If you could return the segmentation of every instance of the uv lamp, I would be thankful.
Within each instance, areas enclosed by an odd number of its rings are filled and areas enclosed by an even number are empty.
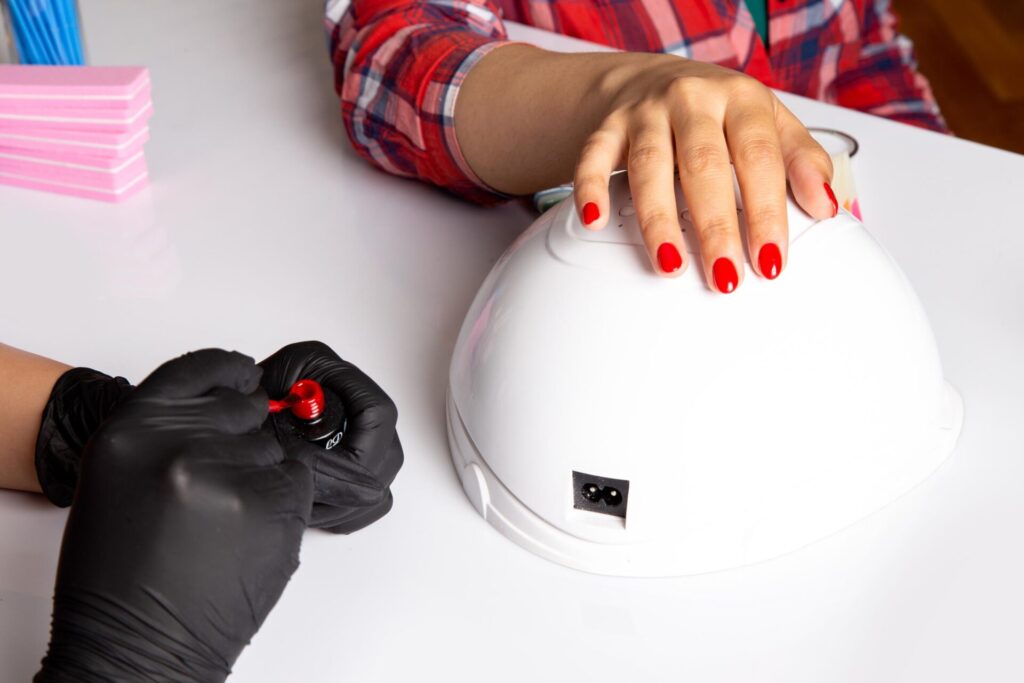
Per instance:
[[[727,569],[777,557],[839,531],[887,505],[929,476],[954,450],[964,410],[958,393],[945,381],[933,332],[910,283],[881,245],[848,213],[816,222],[791,202],[788,208],[790,245],[787,269],[774,281],[755,276],[749,264],[743,284],[729,296],[709,291],[697,265],[675,279],[656,277],[645,254],[625,175],[611,178],[611,221],[601,232],[583,229],[570,198],[544,214],[510,246],[484,281],[463,323],[450,365],[447,417],[452,460],[468,498],[479,514],[510,540],[544,558],[587,572],[624,576],[679,576]],[[692,261],[698,256],[685,199],[677,192],[681,228]],[[741,228],[745,229],[741,199],[737,196]]]

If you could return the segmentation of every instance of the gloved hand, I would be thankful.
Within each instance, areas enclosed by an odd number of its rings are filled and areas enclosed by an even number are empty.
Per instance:
[[[316,340],[287,345],[259,364],[264,370],[262,385],[271,398],[282,399],[298,379],[312,379],[334,392],[342,400],[348,423],[339,445],[329,450],[303,442],[275,425],[277,434],[289,455],[314,464],[315,497],[310,525],[336,533],[350,533],[366,526],[383,517],[392,507],[393,499],[389,488],[403,462],[403,452],[396,430],[397,410],[392,400],[376,383],[351,363],[342,360],[330,347]]]
[[[284,459],[284,452],[271,434],[260,428],[267,415],[267,397],[259,387],[260,369],[246,355],[211,349],[189,354],[160,366],[122,403],[89,442],[83,455],[80,481],[66,527],[56,583],[50,645],[35,681],[223,681],[240,653],[274,606],[299,562],[299,546],[312,503],[312,474],[302,462]]]
[[[36,473],[43,492],[56,506],[66,507],[70,504],[77,484],[81,454],[89,438],[118,405],[131,393],[132,385],[122,377],[112,377],[88,368],[74,368],[64,373],[55,383],[45,407],[36,443],[35,458]]]

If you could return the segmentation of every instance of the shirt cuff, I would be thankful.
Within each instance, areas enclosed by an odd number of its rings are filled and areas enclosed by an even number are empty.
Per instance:
[[[491,204],[510,199],[514,196],[503,193],[489,186],[477,176],[464,157],[456,133],[454,118],[457,99],[466,77],[471,69],[486,55],[497,48],[512,44],[522,44],[514,41],[492,41],[481,44],[466,55],[438,94],[444,132],[444,140],[449,156],[464,177],[465,182],[455,184],[451,189],[460,195],[478,203]]]

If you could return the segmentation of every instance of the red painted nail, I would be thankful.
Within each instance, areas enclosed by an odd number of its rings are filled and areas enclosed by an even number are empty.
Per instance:
[[[678,270],[682,264],[682,259],[680,254],[675,245],[669,242],[665,242],[659,246],[657,253],[657,257],[659,265],[662,271],[666,273],[672,273]]]
[[[839,205],[835,195],[829,183],[824,183],[824,188],[829,199],[833,207],[833,211],[832,216],[835,217],[838,212]]]
[[[585,225],[589,225],[598,219],[600,215],[599,209],[595,202],[588,202],[583,206],[582,213],[582,218]]]
[[[758,261],[761,275],[769,279],[775,279],[780,274],[782,267],[782,257],[779,247],[775,244],[770,242],[763,245],[759,252]]]
[[[730,293],[734,291],[738,284],[738,276],[737,271],[732,261],[725,257],[723,257],[714,262],[713,269],[713,277],[717,288],[723,293]]]

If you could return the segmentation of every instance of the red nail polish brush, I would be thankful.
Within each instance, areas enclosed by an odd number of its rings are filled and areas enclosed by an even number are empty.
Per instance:
[[[347,424],[343,405],[337,395],[329,390],[325,390],[317,381],[310,379],[301,379],[293,384],[288,393],[283,399],[269,399],[269,412],[275,415],[276,422],[298,437],[313,444],[318,444],[327,449],[332,449],[340,443],[343,432]]]
[[[308,379],[302,379],[293,384],[285,398],[280,400],[269,399],[269,413],[277,413],[287,410],[300,419],[308,421],[318,419],[324,411],[325,403],[325,398],[323,390],[320,384],[314,380]]]

